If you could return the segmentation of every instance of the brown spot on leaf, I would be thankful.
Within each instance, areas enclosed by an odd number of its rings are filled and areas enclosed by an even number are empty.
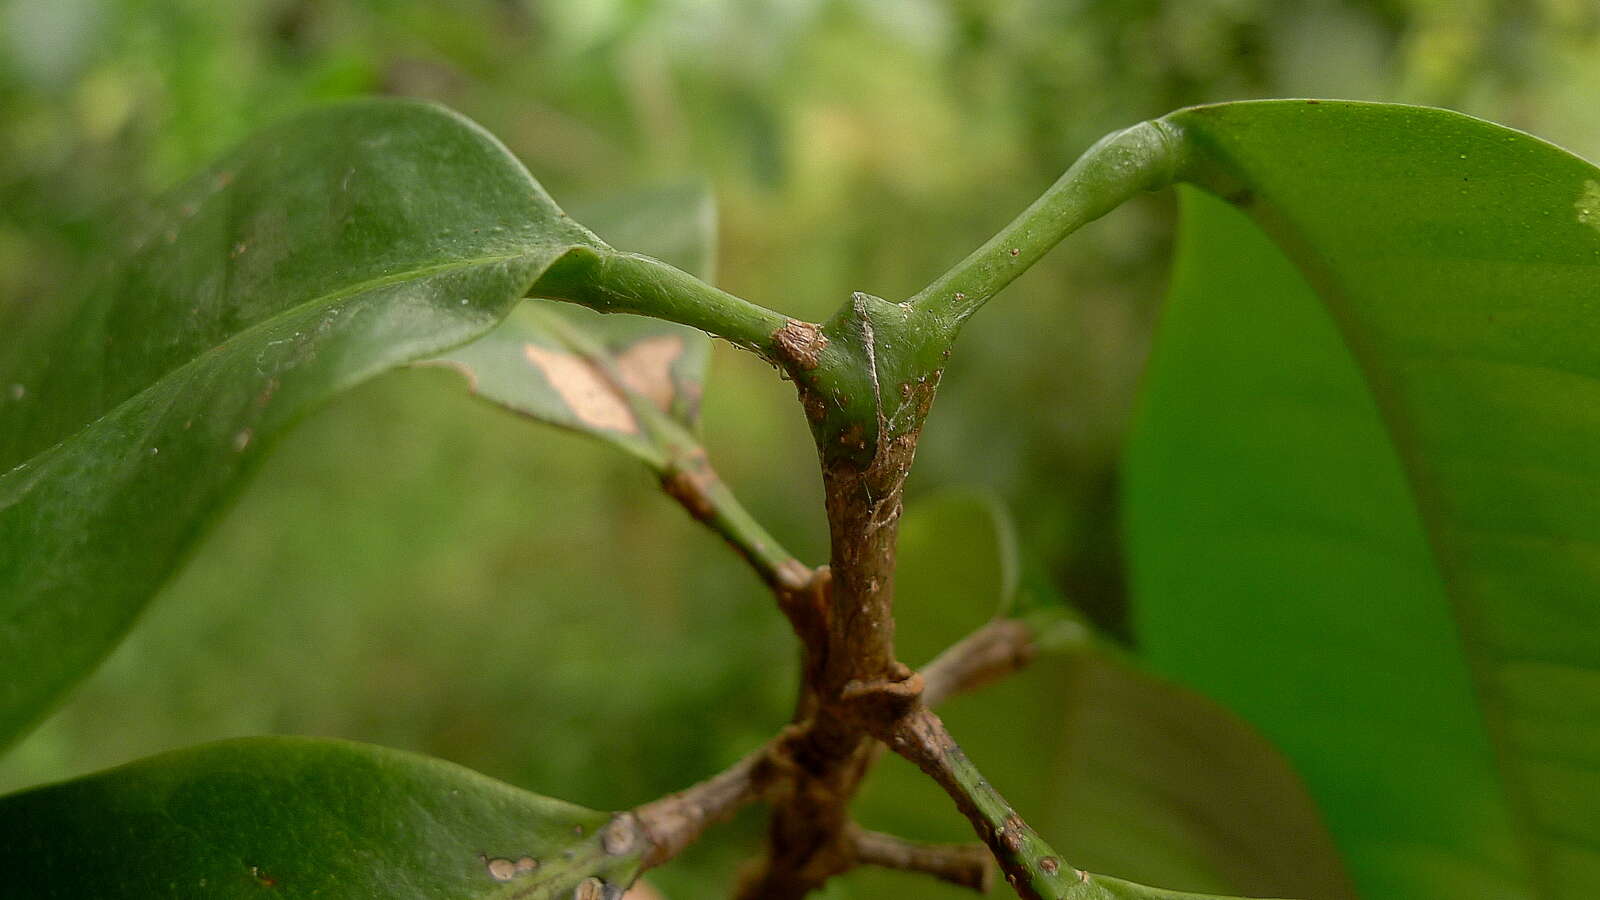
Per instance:
[[[279,379],[275,377],[271,377],[266,383],[256,399],[256,405],[259,407],[265,407],[271,400],[277,391],[280,385]]]
[[[572,896],[573,900],[604,900],[605,892],[605,883],[598,878],[590,877],[576,887]]]
[[[516,865],[512,860],[504,858],[491,858],[486,860],[486,868],[490,877],[497,881],[511,881],[517,874]]]
[[[631,434],[639,433],[639,425],[625,401],[593,366],[573,354],[544,348],[532,343],[526,343],[523,348],[526,359],[540,370],[566,406],[580,422],[592,428]]]
[[[683,356],[685,349],[683,337],[674,335],[664,335],[643,339],[631,345],[616,356],[617,371],[625,385],[631,390],[646,398],[664,412],[670,412],[676,392],[671,367]]]
[[[1047,875],[1055,875],[1059,870],[1060,863],[1055,857],[1047,856],[1039,860],[1040,867]]]

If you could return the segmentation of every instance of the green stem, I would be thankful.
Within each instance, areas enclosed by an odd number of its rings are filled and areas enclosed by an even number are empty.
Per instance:
[[[939,718],[924,706],[902,717],[884,737],[890,747],[923,770],[945,790],[993,854],[1012,889],[1024,900],[1241,900],[1148,887],[1080,870],[1070,865],[1021,819],[1015,810],[988,781],[955,742]]]
[[[809,569],[781,545],[738,500],[712,468],[703,445],[682,424],[628,386],[605,348],[561,317],[552,314],[543,321],[546,327],[574,352],[583,357],[603,375],[613,389],[624,398],[658,454],[640,458],[655,471],[667,493],[684,506],[691,516],[717,533],[745,558],[766,584],[787,590],[798,590],[810,579]]]
[[[932,777],[950,796],[998,861],[1008,883],[1024,900],[1054,900],[1095,896],[1085,889],[1091,876],[1068,865],[1025,823],[1007,801],[986,780],[951,737],[938,717],[924,707],[904,717],[889,736],[888,745]]]
[[[1178,164],[1182,143],[1169,125],[1158,120],[1145,122],[1107,136],[1087,150],[1044,194],[991,239],[912,298],[910,305],[940,315],[952,330],[1073,231],[1109,212],[1139,192],[1159,189],[1171,183]]]
[[[530,289],[530,296],[571,302],[605,313],[633,313],[684,324],[705,331],[777,363],[775,335],[790,322],[790,318],[720,290],[664,262],[636,254],[588,248],[574,248],[551,266]]]
[[[704,450],[684,429],[664,417],[646,427],[660,426],[657,436],[671,449],[667,466],[660,473],[664,490],[681,504],[696,519],[718,534],[743,556],[766,584],[782,591],[798,591],[810,581],[811,571],[778,542],[737,499],[711,466]]]

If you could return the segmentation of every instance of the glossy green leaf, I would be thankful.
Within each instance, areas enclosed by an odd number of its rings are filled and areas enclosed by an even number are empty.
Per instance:
[[[1187,890],[1326,900],[1344,900],[1355,896],[1326,828],[1303,783],[1277,751],[1241,720],[1207,699],[1146,673],[1108,642],[1058,641],[1023,672],[969,697],[957,697],[942,713],[955,736],[983,772],[1072,865]],[[911,660],[951,642],[1002,607],[1038,626],[1082,621],[1041,578],[1016,578],[1020,558],[1007,513],[993,497],[972,491],[945,491],[908,506],[903,529],[897,641]],[[960,840],[967,826],[951,813],[949,827],[935,832],[915,830],[943,798],[916,773],[896,766],[873,776],[888,775],[888,785],[869,784],[864,801],[870,824],[937,840]],[[1147,897],[1172,896],[1128,884],[1109,896]],[[1090,886],[1116,883],[1096,876]]]
[[[446,110],[414,102],[366,101],[321,109],[272,128],[176,190],[130,225],[127,254],[101,287],[76,308],[44,317],[7,346],[0,370],[14,386],[0,414],[0,629],[0,743],[15,736],[106,654],[280,431],[326,398],[385,370],[475,338],[493,327],[551,263],[572,247],[605,248],[596,238],[566,217],[500,144],[477,127]]]
[[[1236,709],[1282,747],[1309,781],[1365,897],[1575,900],[1600,893],[1600,431],[1600,169],[1534,138],[1450,112],[1402,107],[1296,101],[1203,107],[1169,116],[1189,147],[1188,174],[1256,219],[1198,192],[1185,193],[1181,249],[1126,470],[1129,532],[1139,640],[1155,665]]]
[[[378,747],[331,740],[273,737],[236,740],[173,752],[85,778],[0,798],[0,870],[6,875],[7,897],[126,900],[162,897],[430,900],[616,898],[638,874],[648,842],[632,816],[615,816],[525,792],[450,763]]]
[[[662,466],[671,453],[651,427],[654,413],[661,413],[688,429],[695,426],[711,344],[705,333],[673,323],[633,315],[604,315],[554,301],[528,300],[490,333],[424,364],[448,366],[461,374],[475,395],[528,417],[602,438],[655,466]],[[715,217],[710,195],[702,185],[686,183],[626,194],[576,210],[580,218],[615,247],[664,260],[701,278],[708,278],[714,265]]]

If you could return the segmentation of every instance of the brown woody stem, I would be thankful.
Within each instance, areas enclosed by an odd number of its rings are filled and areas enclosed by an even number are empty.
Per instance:
[[[676,856],[692,843],[709,827],[730,817],[741,808],[761,798],[776,774],[769,747],[764,747],[723,772],[680,792],[668,795],[637,808],[631,814],[650,846],[644,860],[645,868],[657,866]]]
[[[850,849],[857,864],[924,873],[956,885],[984,893],[991,889],[994,878],[995,864],[987,848],[980,844],[933,844],[908,841],[898,837],[855,827],[848,834]]]
[[[1023,898],[1053,900],[1089,876],[1061,863],[967,759],[926,705],[1015,671],[1031,658],[1034,638],[1023,622],[996,622],[957,645],[917,676],[895,658],[893,605],[896,540],[906,476],[956,334],[967,317],[1068,233],[1138,193],[1170,182],[1183,154],[1172,130],[1158,122],[1129,128],[1098,143],[1035,203],[992,239],[909,301],[897,303],[859,292],[824,325],[800,322],[729,295],[655,260],[600,248],[575,248],[549,267],[530,292],[611,312],[639,313],[691,325],[758,353],[793,378],[820,454],[831,543],[830,566],[809,570],[780,549],[732,500],[691,438],[680,444],[676,424],[654,417],[669,453],[659,469],[665,490],[739,549],[774,590],[803,645],[803,680],[793,722],[766,751],[708,781],[619,818],[619,832],[649,839],[649,866],[671,858],[712,823],[763,795],[774,805],[767,856],[740,884],[740,900],[799,899],[834,875],[862,861],[948,874],[956,851],[916,845],[859,830],[846,812],[882,741],[923,769],[952,796]]]
[[[947,649],[921,670],[924,683],[923,702],[930,707],[937,706],[951,696],[976,689],[1001,679],[1023,668],[1031,662],[1037,652],[1032,629],[1024,622],[1013,619],[995,619]]]

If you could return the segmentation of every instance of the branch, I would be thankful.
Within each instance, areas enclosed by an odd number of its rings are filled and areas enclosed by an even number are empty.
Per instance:
[[[695,841],[708,827],[729,818],[741,808],[759,799],[775,774],[768,745],[747,756],[728,769],[683,791],[652,801],[619,818],[626,822],[630,817],[651,847],[644,859],[644,868],[652,868],[672,859]]]
[[[995,619],[948,648],[921,670],[924,686],[923,703],[934,708],[952,696],[981,688],[1024,668],[1038,655],[1079,652],[1095,644],[1092,631],[1077,613],[1064,605],[1037,608],[1014,618]]]
[[[895,836],[853,827],[846,838],[855,864],[924,873],[959,886],[986,893],[991,889],[995,870],[993,859],[985,847],[978,844],[933,844],[908,841]]]
[[[909,305],[944,317],[952,328],[957,326],[1071,232],[1109,212],[1139,192],[1158,189],[1172,182],[1177,167],[1181,144],[1164,123],[1152,120],[1106,136],[1084,153],[1045,193],[995,236],[912,298]]]
[[[1027,666],[1038,652],[1033,640],[1033,631],[1025,622],[1014,619],[996,619],[949,647],[921,670],[924,683],[923,702],[930,707],[936,706],[953,695],[973,690],[998,680]]]
[[[1025,900],[1057,900],[1066,896],[1069,888],[1089,880],[1091,876],[1064,863],[1056,852],[1037,835],[981,774],[954,741],[939,718],[924,707],[903,716],[886,737],[887,744],[934,779],[954,801],[998,861],[1008,883]]]

